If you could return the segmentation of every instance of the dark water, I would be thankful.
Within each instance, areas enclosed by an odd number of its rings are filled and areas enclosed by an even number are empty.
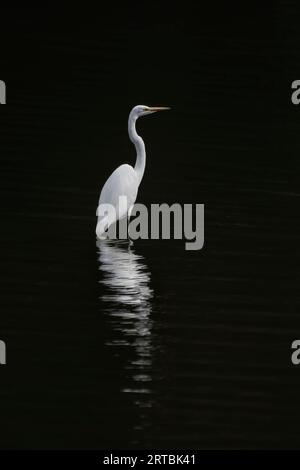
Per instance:
[[[253,3],[232,9],[195,7],[188,9],[137,6],[109,12],[99,11],[6,9],[2,30],[1,78],[7,82],[7,105],[0,108],[1,134],[1,295],[0,338],[7,342],[7,363],[0,371],[1,448],[278,448],[299,447],[299,402],[300,370],[290,360],[292,341],[300,336],[297,244],[299,237],[297,172],[299,165],[298,123],[300,111],[290,103],[290,82],[299,78],[299,34],[296,29],[300,11],[295,2],[279,2],[271,8]],[[138,127],[145,140],[148,157],[146,170],[137,201],[145,203],[205,203],[205,245],[202,251],[185,251],[183,241],[137,241],[132,244],[95,242],[95,212],[101,187],[111,172],[122,162],[134,163],[134,152],[127,136],[127,118],[130,108],[137,103],[172,106],[172,112],[143,118]]]

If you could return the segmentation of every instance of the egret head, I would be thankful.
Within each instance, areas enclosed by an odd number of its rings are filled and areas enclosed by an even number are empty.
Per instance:
[[[132,109],[131,113],[136,119],[140,117],[160,111],[168,110],[171,108],[167,107],[149,107],[145,105],[137,105]]]

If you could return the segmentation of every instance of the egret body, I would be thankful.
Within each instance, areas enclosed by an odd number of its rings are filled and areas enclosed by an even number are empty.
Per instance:
[[[137,196],[139,186],[143,177],[146,163],[146,154],[144,140],[137,134],[136,127],[136,122],[139,117],[161,111],[171,109],[166,107],[150,107],[142,105],[137,105],[130,111],[128,122],[128,134],[136,149],[136,162],[134,167],[128,164],[124,164],[118,167],[110,176],[107,180],[102,189],[96,214],[98,216],[96,230],[97,237],[101,238],[102,236],[112,224],[125,217],[130,217],[131,212]],[[109,204],[114,207],[115,211],[103,214],[100,210],[100,205]],[[125,196],[127,201],[126,207],[119,206],[120,196]]]

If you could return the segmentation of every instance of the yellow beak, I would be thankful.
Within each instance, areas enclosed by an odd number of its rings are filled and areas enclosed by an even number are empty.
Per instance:
[[[149,111],[154,112],[168,110],[172,109],[169,107],[149,107]]]

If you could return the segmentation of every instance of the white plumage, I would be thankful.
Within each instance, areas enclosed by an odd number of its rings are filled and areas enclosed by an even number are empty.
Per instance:
[[[131,212],[137,196],[139,186],[144,174],[146,159],[145,145],[142,138],[137,134],[135,125],[138,117],[159,111],[169,109],[165,107],[150,107],[142,105],[137,105],[130,111],[128,122],[128,131],[129,137],[135,146],[137,155],[135,167],[125,164],[118,167],[110,176],[107,180],[102,189],[96,214],[98,216],[96,230],[96,234],[98,238],[102,238],[103,234],[107,231],[108,227],[117,221],[125,217],[130,217]],[[102,210],[107,203],[114,207],[114,211],[110,212]],[[121,196],[126,197],[126,205],[119,204]]]

